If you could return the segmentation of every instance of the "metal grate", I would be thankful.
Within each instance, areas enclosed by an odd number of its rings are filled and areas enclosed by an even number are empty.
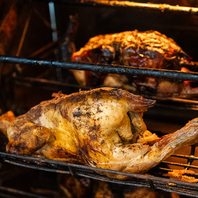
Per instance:
[[[164,173],[172,171],[169,167],[171,165],[178,166],[189,169],[189,168],[198,169],[198,166],[192,165],[193,160],[198,160],[198,157],[194,156],[194,151],[196,147],[192,146],[190,155],[171,155],[178,158],[183,158],[188,159],[189,163],[185,164],[175,163],[170,161],[165,161],[161,163],[156,167],[152,169],[146,174],[133,174],[116,171],[97,168],[90,167],[81,165],[68,163],[54,160],[26,156],[18,155],[2,152],[0,152],[0,162],[7,163],[22,167],[29,168],[57,173],[66,174],[70,174],[76,177],[80,176],[85,177],[92,179],[124,185],[131,186],[149,187],[155,190],[163,190],[169,192],[174,192],[183,195],[198,197],[198,184],[179,181],[173,180],[174,179],[169,179],[163,176]],[[121,180],[113,179],[103,175],[97,174],[102,171],[102,172],[109,173],[113,174],[127,176],[130,178],[126,180]],[[198,174],[192,175],[197,178]]]

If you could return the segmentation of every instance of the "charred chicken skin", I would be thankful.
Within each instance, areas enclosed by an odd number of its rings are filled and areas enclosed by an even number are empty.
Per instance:
[[[79,163],[90,166],[132,173],[140,173],[145,172],[158,164],[173,153],[177,149],[181,147],[196,143],[198,142],[198,119],[194,119],[183,128],[172,134],[167,135],[161,138],[155,137],[147,129],[143,119],[143,114],[147,109],[155,104],[155,101],[143,98],[142,96],[138,96],[121,89],[105,88],[100,88],[88,91],[82,91],[70,95],[58,94],[51,100],[42,102],[28,111],[27,113],[18,117],[10,123],[6,131],[9,142],[6,149],[9,152],[17,154],[25,154],[35,156],[41,156],[52,159],[75,163]],[[0,116],[0,126],[3,118]],[[124,179],[118,176],[115,178]]]
[[[181,70],[181,63],[192,64],[191,59],[174,40],[159,32],[150,30],[151,31],[140,32],[136,30],[134,31],[127,31],[119,33],[100,35],[90,38],[88,42],[78,51],[72,54],[71,61],[92,64],[114,64],[155,69],[155,68],[164,69]],[[184,98],[186,94],[194,93],[192,94],[198,93],[198,90],[192,89],[181,82],[175,82],[150,77],[130,76],[122,76],[115,74],[108,74],[97,73],[89,71],[73,70],[73,73],[76,79],[81,86],[94,86],[102,84],[106,86],[123,87],[127,84],[131,85],[131,83],[137,85],[134,87],[140,87],[139,90],[143,87],[147,87],[151,89],[159,95],[166,96],[176,96],[180,95]]]
[[[96,63],[107,63],[116,62],[121,64],[139,67],[155,68],[159,68],[163,69],[168,68],[175,69],[179,68],[179,63],[182,61],[190,62],[191,58],[184,52],[180,46],[178,46],[174,40],[159,32],[150,30],[151,31],[140,32],[136,30],[134,31],[127,31],[119,33],[100,35],[91,38],[86,45],[72,55],[72,60],[77,62]],[[171,64],[174,60],[175,65]]]

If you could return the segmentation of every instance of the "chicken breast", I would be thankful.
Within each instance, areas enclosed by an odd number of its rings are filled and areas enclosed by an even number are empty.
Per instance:
[[[7,130],[7,134],[9,141],[7,148],[7,152],[18,154],[41,155],[47,158],[74,163],[79,163],[95,167],[133,173],[140,173],[145,172],[158,164],[173,153],[177,149],[181,147],[196,143],[198,142],[198,118],[194,119],[181,129],[172,134],[159,138],[157,137],[153,139],[153,135],[148,131],[143,120],[143,114],[147,109],[155,104],[155,101],[149,100],[120,89],[104,88],[100,88],[88,91],[82,91],[70,95],[58,94],[51,100],[42,102],[31,109],[25,114],[16,118],[10,125]],[[119,179],[123,179],[126,177],[111,175],[107,175]]]

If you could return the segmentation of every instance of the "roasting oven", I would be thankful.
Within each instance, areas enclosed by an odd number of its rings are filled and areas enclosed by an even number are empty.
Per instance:
[[[89,89],[94,87],[80,87],[72,75],[71,69],[92,71],[106,73],[126,74],[173,79],[181,81],[185,80],[192,81],[196,84],[198,77],[196,61],[198,61],[196,54],[197,41],[198,3],[192,1],[187,4],[178,1],[179,6],[167,4],[171,2],[161,2],[162,4],[143,2],[86,0],[82,1],[74,0],[59,0],[52,2],[43,0],[35,1],[18,0],[7,3],[3,1],[0,6],[6,6],[1,15],[3,21],[11,24],[10,29],[6,29],[5,25],[1,27],[1,41],[2,45],[0,58],[1,82],[0,109],[2,113],[11,110],[20,115],[39,102],[46,99],[50,99],[53,92],[61,91],[67,94],[83,89]],[[77,178],[86,178],[96,181],[104,181],[110,183],[112,188],[121,188],[148,187],[155,191],[174,192],[183,195],[197,197],[198,184],[171,179],[164,175],[174,169],[194,170],[194,174],[188,175],[197,178],[198,170],[197,146],[193,146],[180,150],[158,166],[152,169],[146,174],[130,174],[107,170],[102,170],[106,172],[130,176],[129,180],[123,181],[113,179],[97,174],[97,169],[74,164],[25,156],[19,156],[5,152],[6,139],[1,133],[1,145],[0,160],[1,164],[0,175],[0,196],[5,197],[59,197],[56,175],[72,175]],[[136,29],[143,31],[152,29],[162,32],[175,40],[193,59],[194,65],[184,65],[193,71],[187,73],[179,71],[139,68],[116,65],[100,65],[73,63],[69,62],[71,44],[75,43],[77,49],[83,46],[91,36],[102,34],[118,32]],[[145,97],[156,99],[158,104],[145,114],[145,120],[149,130],[160,135],[172,132],[180,128],[190,119],[197,117],[198,113],[197,95],[190,95],[185,99],[174,97],[158,97],[144,93]],[[36,180],[35,174],[39,175],[37,187],[30,186],[33,191],[29,192],[28,183],[24,184],[23,178],[26,173],[32,175],[28,180]],[[44,192],[39,191],[43,183],[47,183],[48,190]],[[18,177],[22,180],[15,180],[23,185],[14,185],[12,180]],[[4,31],[10,33],[10,37],[2,33]],[[66,55],[62,56],[63,51]]]

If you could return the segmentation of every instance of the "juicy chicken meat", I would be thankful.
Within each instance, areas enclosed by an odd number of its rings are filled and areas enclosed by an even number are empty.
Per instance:
[[[161,138],[154,138],[155,141],[148,139],[153,134],[149,133],[143,120],[143,114],[148,108],[153,106],[155,102],[133,94],[121,89],[101,88],[87,91],[82,91],[70,95],[56,94],[54,99],[42,102],[28,111],[27,113],[16,118],[7,129],[7,136],[9,140],[7,147],[7,152],[37,156],[43,156],[47,158],[74,163],[79,163],[95,167],[127,172],[132,173],[140,173],[145,172],[158,164],[173,153],[177,149],[184,146],[198,142],[198,118],[191,121],[183,128],[172,134],[167,135]],[[124,180],[123,176],[112,176]],[[147,139],[143,140],[144,136]]]

